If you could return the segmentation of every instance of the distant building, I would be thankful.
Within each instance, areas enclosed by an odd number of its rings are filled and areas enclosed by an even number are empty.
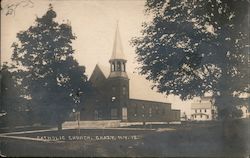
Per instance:
[[[112,55],[109,61],[110,65],[110,68],[97,64],[89,80],[92,84],[94,88],[94,92],[86,96],[83,103],[82,102],[83,107],[80,112],[81,114],[81,120],[119,120],[131,122],[163,122],[180,121],[180,110],[171,110],[171,104],[160,101],[155,101],[149,100],[156,94],[152,94],[153,90],[148,87],[145,85],[143,80],[144,78],[135,74],[127,73],[126,66],[127,61],[124,55],[122,47],[121,42],[119,31],[117,27]],[[147,94],[148,98],[146,100],[135,97],[142,93]]]
[[[241,107],[242,113],[242,117],[240,118],[250,118],[250,113],[247,107],[248,106],[243,106]]]
[[[250,113],[249,109],[250,105],[250,93],[244,93],[246,94],[241,94],[243,95],[239,97],[245,100],[244,101],[244,102],[242,106],[240,107],[242,111],[242,118],[250,118]]]
[[[217,109],[214,105],[214,101],[210,96],[208,97],[202,97],[201,99],[197,100],[193,103],[191,105],[191,119],[194,120],[198,121],[215,120],[217,117],[217,113],[218,113]],[[241,111],[242,109],[242,117],[240,118],[250,118],[250,115],[249,110],[247,105],[243,105],[238,107]]]
[[[217,117],[217,110],[215,106],[214,107],[214,102],[211,97],[203,97],[199,100],[198,100],[191,104],[191,120],[201,121],[212,120],[216,119]]]

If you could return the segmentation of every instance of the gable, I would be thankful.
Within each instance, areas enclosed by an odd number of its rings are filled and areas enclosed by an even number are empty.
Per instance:
[[[98,65],[99,64],[97,64],[94,69],[89,79],[90,82],[95,86],[97,86],[103,83],[106,79],[107,78],[102,71]]]

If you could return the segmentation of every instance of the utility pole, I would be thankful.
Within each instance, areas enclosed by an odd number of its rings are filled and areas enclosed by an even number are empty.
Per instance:
[[[76,114],[77,128],[77,133],[80,134],[80,96],[82,93],[79,88],[76,93],[75,101],[77,112],[76,110]]]

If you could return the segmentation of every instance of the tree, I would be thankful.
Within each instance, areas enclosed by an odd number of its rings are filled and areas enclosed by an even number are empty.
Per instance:
[[[215,99],[215,105],[218,107],[219,117],[224,118],[240,117],[238,105],[241,105],[243,100],[239,96],[244,93],[249,93],[249,29],[249,20],[248,13],[250,1],[244,0],[240,1],[216,0],[205,1],[197,0],[178,1],[170,0],[148,0],[146,3],[146,13],[152,15],[152,20],[143,24],[142,36],[133,39],[131,44],[136,48],[137,60],[141,65],[140,70],[141,74],[147,75],[147,79],[154,81],[154,85],[160,93],[179,95],[182,100],[191,99],[196,96],[202,96],[209,91]]]
[[[35,116],[44,123],[55,123],[54,120],[58,125],[58,129],[61,129],[62,122],[63,122],[67,113],[71,111],[74,103],[73,100],[73,95],[79,90],[84,91],[87,82],[87,78],[85,74],[85,67],[79,65],[77,61],[73,57],[74,51],[71,44],[76,37],[72,32],[72,27],[68,24],[60,24],[54,21],[56,17],[56,13],[50,4],[50,7],[46,14],[40,18],[37,18],[35,25],[30,27],[27,31],[22,31],[17,34],[18,42],[12,43],[13,51],[12,60],[21,68],[19,76],[22,80],[22,84],[26,89],[31,99],[31,104],[34,112],[36,112]]]
[[[17,78],[17,74],[13,65],[9,65],[6,63],[4,63],[0,71],[2,76],[1,81],[1,95],[0,97],[1,113],[5,113],[4,118],[5,119],[1,118],[2,121],[4,121],[3,124],[8,126],[11,127],[18,124],[26,124],[26,123],[28,116],[26,117],[22,117],[23,112],[25,113],[29,110],[29,106],[28,101],[24,96],[24,91],[23,87],[19,84]]]

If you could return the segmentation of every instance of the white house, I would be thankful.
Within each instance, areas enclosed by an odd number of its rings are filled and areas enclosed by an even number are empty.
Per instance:
[[[242,113],[242,117],[240,118],[250,118],[250,113],[247,107],[247,105],[245,105],[241,107]]]
[[[246,102],[245,104],[244,104],[240,107],[242,111],[242,117],[240,118],[250,118],[250,109],[248,109],[250,102],[249,103],[250,99],[250,93],[244,93],[246,94],[242,94],[240,97],[240,98],[244,98]]]
[[[197,100],[193,103],[191,105],[191,120],[202,121],[212,120],[216,119],[217,115],[217,111],[215,105],[214,107],[214,102],[211,97],[202,97],[201,99]]]
[[[191,120],[200,121],[213,120],[217,118],[217,109],[214,105],[214,100],[210,97],[212,96],[207,96],[205,97],[201,97],[203,98],[194,101],[191,105]],[[242,117],[240,118],[250,118],[250,113],[248,107],[247,109],[247,105],[243,105],[239,107],[242,111]]]

